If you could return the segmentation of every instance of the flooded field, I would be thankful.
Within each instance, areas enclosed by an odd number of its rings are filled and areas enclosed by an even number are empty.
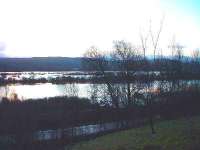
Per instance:
[[[102,84],[80,83],[67,83],[59,84],[47,83],[25,84],[15,83],[17,84],[11,84],[1,85],[0,88],[0,98],[1,100],[4,96],[5,97],[12,99],[17,97],[19,100],[34,99],[48,98],[52,97],[61,96],[76,96],[80,97],[89,98],[92,96],[92,91],[94,92],[95,88],[101,89],[96,91],[96,95],[100,97],[100,93],[102,94],[104,89],[106,88],[106,84]],[[4,78],[16,78],[16,80],[23,80],[24,77],[29,78],[39,78],[44,77],[48,79],[49,78],[55,78],[61,76],[76,76],[85,78],[90,77],[92,73],[78,72],[22,72],[24,73],[19,72],[15,73],[13,72],[11,73],[2,73],[0,74],[6,77]],[[188,88],[188,89],[192,86],[198,86],[200,85],[200,81],[198,80],[180,80],[178,81],[155,81],[151,82],[148,86],[148,89],[150,86],[151,91],[154,92],[158,90],[162,90],[166,91],[172,87],[177,88],[177,90],[181,89],[182,88]],[[131,84],[132,88],[137,88],[142,92],[146,92],[145,89],[147,85],[142,83],[135,82]],[[124,84],[114,84],[115,87],[122,87],[123,89]]]

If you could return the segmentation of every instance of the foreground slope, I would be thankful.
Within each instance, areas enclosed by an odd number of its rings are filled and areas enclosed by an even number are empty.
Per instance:
[[[166,121],[161,122],[156,124],[156,131],[157,131],[156,135],[152,135],[151,136],[149,127],[147,126],[139,128],[123,131],[116,133],[106,135],[86,142],[82,142],[75,145],[71,147],[66,147],[66,150],[70,149],[75,150],[200,150],[200,117],[194,117],[192,118],[185,118],[176,120]]]

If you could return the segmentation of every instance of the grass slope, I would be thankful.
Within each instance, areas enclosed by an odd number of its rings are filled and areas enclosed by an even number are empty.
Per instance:
[[[161,122],[156,124],[156,131],[157,131],[156,135],[152,136],[150,130],[148,126],[146,126],[139,128],[122,131],[115,133],[110,134],[85,142],[81,142],[71,147],[66,147],[66,150],[70,149],[71,150],[200,150],[200,117],[192,117],[194,118],[186,119],[181,119]]]

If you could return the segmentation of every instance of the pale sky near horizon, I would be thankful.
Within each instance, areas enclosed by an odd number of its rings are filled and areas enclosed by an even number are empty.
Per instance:
[[[165,16],[163,28],[160,39],[159,48],[163,49],[163,53],[168,54],[167,47],[174,36],[176,37],[176,41],[185,46],[185,54],[188,55],[190,51],[196,48],[200,48],[200,2],[197,0],[16,0],[0,0],[0,56],[15,57],[63,56],[72,57],[77,57],[82,55],[89,47],[94,45],[103,50],[111,50],[113,45],[113,40],[125,40],[132,43],[134,45],[139,46],[140,42],[139,33],[142,32],[146,33],[149,28],[149,21],[151,18],[152,24],[152,28],[155,33],[158,28],[159,24],[162,17]],[[147,54],[151,54],[150,49]]]

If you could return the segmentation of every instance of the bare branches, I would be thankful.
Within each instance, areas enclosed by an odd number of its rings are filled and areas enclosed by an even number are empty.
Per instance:
[[[111,81],[110,81],[108,73],[106,73],[106,69],[108,64],[108,61],[106,59],[106,55],[99,51],[96,47],[92,46],[85,54],[84,56],[86,57],[86,62],[83,64],[92,68],[93,70],[100,71],[104,80],[105,84],[107,88],[108,93],[111,98],[112,103],[114,107],[118,108],[119,107],[119,103],[118,98],[115,91],[114,87]]]
[[[106,59],[104,54],[98,50],[99,49],[94,46],[92,46],[85,52],[84,56],[85,58],[83,62],[84,62],[84,67],[87,67],[91,70],[96,70],[100,71],[104,73],[106,69],[107,63]]]
[[[115,55],[117,58],[121,60],[126,59],[133,59],[131,58],[135,55],[134,52],[135,54],[134,48],[131,43],[127,42],[126,42],[123,40],[119,41],[114,41],[113,44],[114,42]]]
[[[102,55],[98,49],[97,47],[93,46],[92,46],[84,53],[84,57],[89,58],[101,58],[102,56]]]
[[[114,56],[114,60],[118,62],[118,66],[120,71],[122,71],[121,76],[125,82],[126,83],[124,87],[123,86],[124,92],[119,94],[121,95],[120,96],[124,94],[125,92],[126,97],[128,104],[129,107],[133,101],[133,93],[134,89],[133,84],[130,83],[131,78],[131,74],[135,71],[136,71],[137,64],[140,60],[140,55],[135,47],[134,47],[130,44],[132,43],[126,42],[122,40],[123,41],[115,41],[114,44],[114,48],[115,48],[113,56]]]
[[[182,59],[183,55],[183,50],[184,46],[177,42],[176,41],[175,36],[173,36],[171,43],[168,47],[171,49],[171,56],[173,60],[174,58],[180,61]]]
[[[183,55],[183,48],[185,47],[179,44],[176,45],[176,50],[175,57],[180,61],[182,59]]]
[[[198,49],[196,49],[192,51],[192,55],[191,55],[193,60],[195,63],[199,63],[200,59],[200,50]]]
[[[119,69],[127,72],[131,70],[133,71],[135,68],[137,63],[135,62],[138,62],[140,60],[141,56],[138,50],[138,49],[133,46],[132,45],[132,44],[123,40],[119,41],[114,41],[114,50],[112,55],[114,60],[119,62],[120,66],[117,67],[121,68]]]
[[[175,34],[172,38],[172,40],[169,46],[167,47],[171,49],[171,56],[173,59],[174,55],[174,54],[176,50],[175,45],[176,45]]]
[[[140,32],[140,36],[139,34],[141,42],[141,44],[143,53],[143,57],[145,60],[146,55],[147,43],[149,36],[149,31],[146,35],[142,34],[141,30]]]
[[[156,57],[156,53],[158,44],[160,37],[161,32],[163,28],[164,20],[164,15],[162,19],[161,18],[159,29],[155,35],[153,33],[151,23],[151,19],[150,22],[150,32],[149,30],[151,39],[153,46],[153,50],[154,62],[156,58],[154,57]]]

